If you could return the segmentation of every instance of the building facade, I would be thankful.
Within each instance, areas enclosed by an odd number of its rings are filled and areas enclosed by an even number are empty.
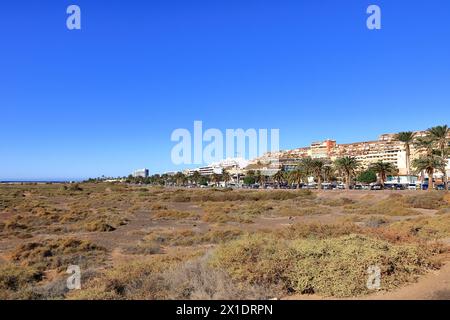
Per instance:
[[[149,170],[144,168],[145,169],[139,169],[135,170],[132,174],[132,176],[136,178],[138,177],[147,178],[149,175]]]

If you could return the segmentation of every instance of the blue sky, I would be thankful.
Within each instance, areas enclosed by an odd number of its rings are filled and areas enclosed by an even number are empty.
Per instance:
[[[420,129],[450,122],[450,4],[449,0],[405,1],[358,0],[234,1],[136,1],[93,0],[23,1],[2,2],[0,17],[0,179],[52,179],[126,175],[135,168],[146,167],[152,172],[181,169],[171,163],[170,152],[174,144],[169,138],[175,128],[192,129],[194,120],[202,120],[205,128],[280,128],[280,147],[284,149],[308,145],[311,141],[332,138],[341,143],[377,138],[380,133]],[[82,12],[82,31],[69,31],[66,27],[66,7],[71,4],[80,5]],[[382,30],[371,31],[366,28],[366,7],[375,3],[382,8]]]

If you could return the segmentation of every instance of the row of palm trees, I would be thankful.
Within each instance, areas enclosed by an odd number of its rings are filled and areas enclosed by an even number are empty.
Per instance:
[[[299,184],[308,183],[310,177],[313,177],[317,184],[319,190],[322,189],[322,182],[328,182],[337,181],[338,177],[342,177],[347,189],[349,189],[351,184],[361,168],[360,164],[355,157],[347,156],[336,159],[333,163],[332,161],[320,159],[315,159],[308,157],[301,159],[296,168],[296,169],[288,172],[278,171],[272,178],[279,184],[285,183],[294,184]],[[398,170],[392,163],[389,163],[380,161],[371,165],[368,169],[378,174],[381,183],[384,184],[388,175],[392,175],[397,174]]]
[[[432,127],[426,131],[426,135],[417,137],[414,132],[400,132],[394,137],[398,140],[404,143],[406,154],[406,161],[407,173],[411,174],[411,165],[414,170],[412,172],[423,176],[423,172],[426,172],[429,178],[429,183],[428,190],[433,190],[434,186],[433,177],[434,173],[438,171],[442,172],[444,184],[447,190],[448,182],[448,177],[446,173],[446,168],[448,159],[450,152],[449,144],[450,128],[446,125]],[[414,146],[421,154],[420,156],[412,161],[410,160],[411,152],[411,146]]]

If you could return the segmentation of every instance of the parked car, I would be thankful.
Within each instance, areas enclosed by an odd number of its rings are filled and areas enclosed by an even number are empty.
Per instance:
[[[342,190],[346,188],[344,184],[339,184],[337,185],[337,189],[338,189]]]
[[[371,186],[371,190],[383,190],[384,188],[382,184],[375,184]]]
[[[393,190],[404,190],[407,188],[402,184],[396,184],[392,186]]]
[[[438,190],[445,190],[445,185],[444,184],[440,184],[435,187],[437,191]]]
[[[361,185],[355,185],[354,188],[356,190],[363,190],[363,186]]]
[[[416,184],[412,184],[412,183],[408,185],[408,190],[417,190],[417,188]]]

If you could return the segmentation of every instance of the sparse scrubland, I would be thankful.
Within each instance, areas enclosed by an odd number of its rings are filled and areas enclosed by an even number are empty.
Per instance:
[[[450,219],[450,198],[445,192],[395,191],[325,191],[291,190],[180,189],[103,183],[83,184],[0,185],[0,299],[262,299],[309,295],[313,294],[319,297],[362,297],[373,292],[366,287],[367,268],[376,265],[381,269],[381,291],[389,292],[414,282],[432,270],[437,270],[449,259]],[[67,269],[68,265],[79,265],[82,272],[82,290],[66,289]]]

